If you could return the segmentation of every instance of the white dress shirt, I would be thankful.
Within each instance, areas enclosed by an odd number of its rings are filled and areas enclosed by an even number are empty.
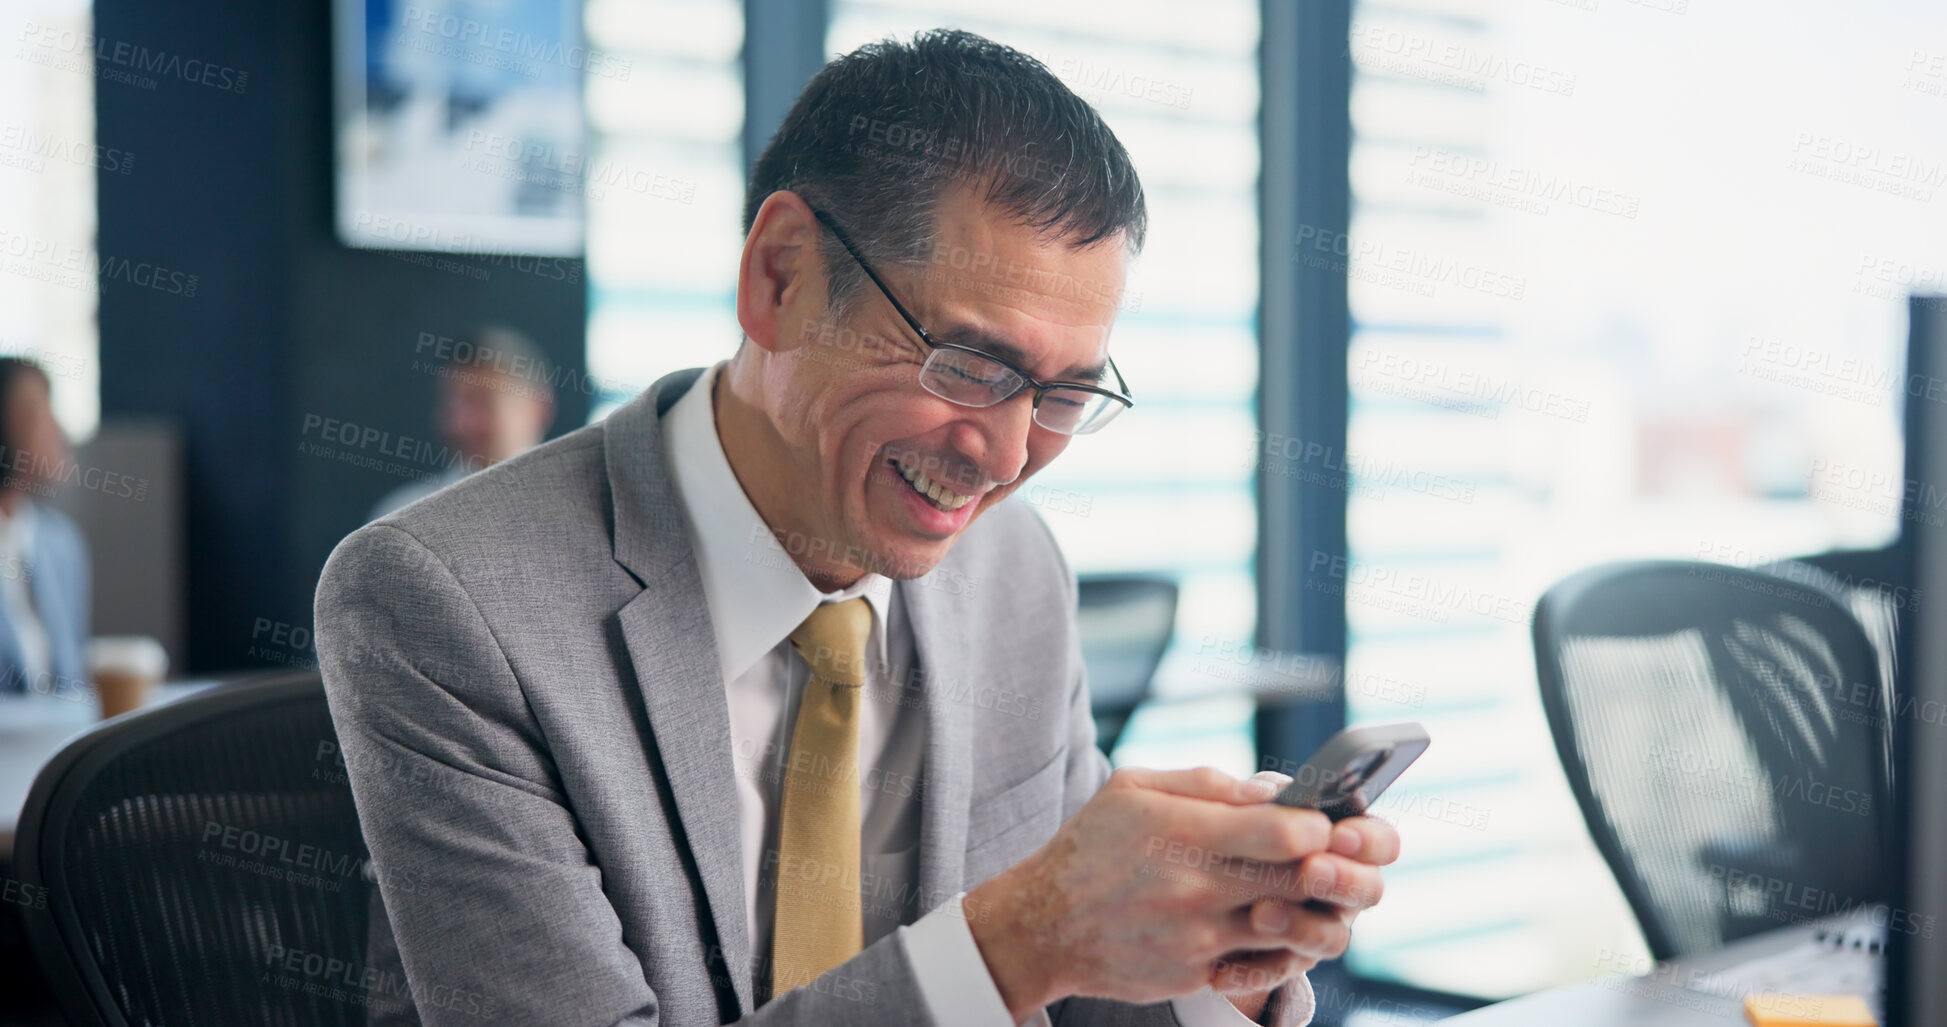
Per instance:
[[[820,603],[864,597],[873,614],[866,679],[866,695],[900,696],[890,668],[910,668],[914,649],[910,626],[891,580],[871,573],[843,591],[824,593],[814,587],[777,542],[737,482],[714,427],[713,393],[721,364],[709,369],[664,417],[664,444],[672,484],[695,532],[694,546],[727,694],[736,774],[747,916],[754,968],[766,968],[770,947],[774,875],[766,872],[765,853],[775,850],[784,761],[808,669],[787,638]],[[922,711],[898,702],[867,701],[862,710],[859,745],[862,881],[872,884],[863,898],[865,944],[897,931],[934,1020],[953,1027],[998,1027],[1012,1023],[959,908],[960,894],[917,919],[919,809],[925,724]],[[1231,1027],[1252,1022],[1210,989],[1172,1003],[1183,1027]],[[1312,994],[1307,984],[1286,990],[1282,1027],[1302,1027],[1312,1015]],[[1026,1022],[1047,1025],[1045,1011]]]

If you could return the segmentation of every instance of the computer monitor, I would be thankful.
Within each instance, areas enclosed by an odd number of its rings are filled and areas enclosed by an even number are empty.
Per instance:
[[[1917,597],[1913,621],[1902,630],[1899,689],[1894,702],[1896,791],[1901,797],[1895,840],[1896,909],[1904,910],[1919,930],[1889,933],[1888,1027],[1917,1027],[1947,1024],[1947,514],[1940,499],[1947,494],[1947,296],[1917,296],[1911,299],[1908,362],[1904,381],[1906,453],[1900,553],[1912,573]]]

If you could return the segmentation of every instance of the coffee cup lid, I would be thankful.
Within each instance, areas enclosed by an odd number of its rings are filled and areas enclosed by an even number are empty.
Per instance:
[[[165,676],[168,664],[167,653],[159,641],[149,636],[130,635],[126,636],[100,636],[90,639],[87,648],[87,661],[91,670],[110,667],[160,680]]]

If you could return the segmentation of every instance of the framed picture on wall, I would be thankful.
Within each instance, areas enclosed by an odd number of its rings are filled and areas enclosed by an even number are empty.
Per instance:
[[[336,224],[347,246],[492,255],[580,256],[584,243],[585,136],[582,97],[584,75],[613,72],[616,61],[584,44],[579,0],[336,0],[334,11]]]

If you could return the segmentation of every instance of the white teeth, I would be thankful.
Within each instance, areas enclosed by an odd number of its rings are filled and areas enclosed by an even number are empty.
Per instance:
[[[974,497],[961,495],[932,480],[925,473],[894,463],[898,470],[916,491],[926,496],[936,505],[948,511],[957,510],[972,501]]]

